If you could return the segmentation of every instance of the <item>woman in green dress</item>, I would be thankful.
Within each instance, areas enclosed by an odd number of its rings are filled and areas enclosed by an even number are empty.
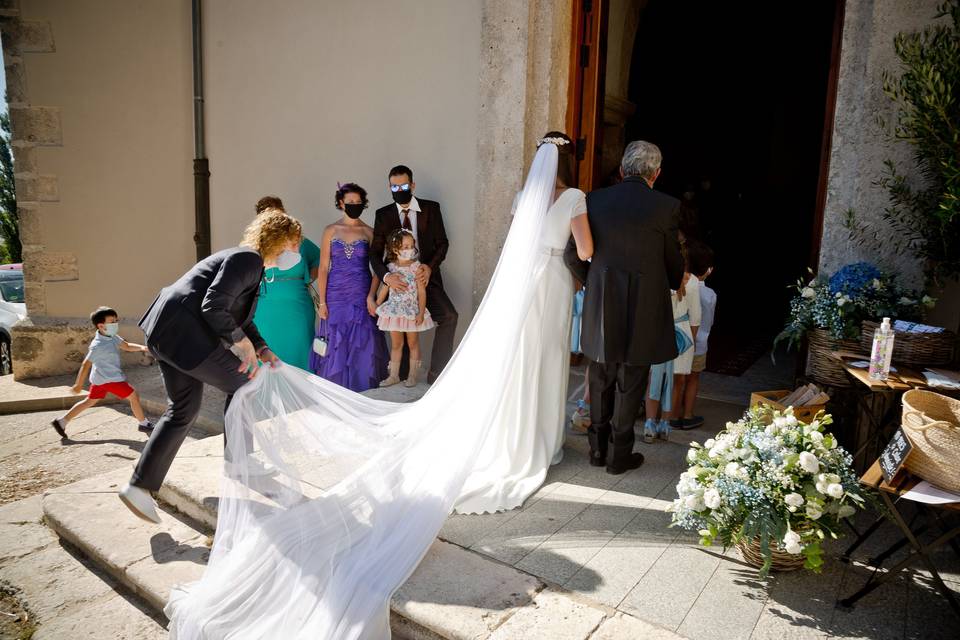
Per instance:
[[[276,267],[266,269],[261,287],[254,323],[275,354],[284,362],[310,372],[310,358],[316,323],[315,311],[309,288],[317,278],[321,252],[319,246],[304,237],[299,249],[299,260],[294,256],[289,256]],[[256,208],[258,215],[269,209],[284,211],[282,201],[274,196],[266,196],[259,201]],[[284,264],[293,265],[284,269]]]

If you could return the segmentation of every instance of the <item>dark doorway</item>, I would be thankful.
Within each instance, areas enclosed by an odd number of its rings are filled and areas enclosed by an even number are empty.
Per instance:
[[[790,295],[786,286],[804,275],[815,253],[812,243],[819,240],[818,187],[831,72],[839,0],[817,0],[801,3],[745,2],[725,3],[689,0],[650,0],[642,10],[630,71],[629,100],[636,105],[636,113],[625,125],[626,140],[645,139],[660,145],[665,159],[657,188],[689,202],[697,214],[696,233],[716,251],[717,270],[707,283],[718,293],[717,315],[710,343],[708,370],[738,375],[766,350],[785,319]]]

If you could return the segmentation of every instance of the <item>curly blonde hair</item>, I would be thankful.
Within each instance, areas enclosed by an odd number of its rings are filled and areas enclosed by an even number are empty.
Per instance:
[[[302,224],[294,218],[277,209],[268,209],[255,218],[245,230],[240,245],[256,250],[262,257],[272,257],[277,255],[288,245],[293,241],[299,241],[302,237]]]

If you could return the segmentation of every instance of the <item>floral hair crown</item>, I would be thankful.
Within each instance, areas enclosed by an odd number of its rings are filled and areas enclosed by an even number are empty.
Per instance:
[[[567,145],[571,141],[564,138],[556,137],[545,137],[537,140],[537,149],[541,146],[546,143],[553,144],[557,146]]]

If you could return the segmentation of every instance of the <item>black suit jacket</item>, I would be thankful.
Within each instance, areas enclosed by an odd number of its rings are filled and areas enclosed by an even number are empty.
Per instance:
[[[417,226],[419,261],[431,268],[431,282],[443,287],[440,266],[447,254],[449,243],[446,235],[439,204],[434,201],[417,198],[421,210],[417,215]],[[392,203],[377,209],[375,216],[374,232],[370,253],[370,265],[381,281],[389,273],[384,260],[384,253],[386,242],[390,234],[403,226],[396,203]]]
[[[215,254],[199,262],[173,284],[163,289],[138,324],[146,334],[148,346],[180,369],[187,371],[195,368],[216,349],[231,345],[248,336],[258,350],[266,344],[253,323],[260,285],[264,270],[261,256],[255,251],[245,248],[232,248]]]
[[[648,365],[669,361],[677,356],[670,290],[679,288],[683,275],[683,263],[678,240],[679,200],[651,189],[641,178],[630,177],[617,185],[589,193],[587,197],[588,219],[594,242],[594,252],[591,263],[579,260],[572,237],[565,251],[565,261],[577,279],[586,284],[581,333],[581,348],[585,355],[596,362]]]

